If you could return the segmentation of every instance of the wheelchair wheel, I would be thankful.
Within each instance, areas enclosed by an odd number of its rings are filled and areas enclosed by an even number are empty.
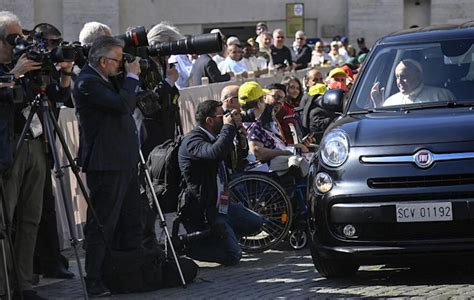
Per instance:
[[[292,208],[290,200],[284,190],[278,183],[267,176],[255,174],[247,174],[232,180],[229,184],[229,190],[231,201],[243,203],[245,207],[261,215],[265,220],[262,231],[250,236],[241,237],[240,244],[242,249],[247,252],[261,252],[277,245],[286,237],[291,226],[292,220]]]
[[[307,233],[305,229],[295,229],[297,230],[292,230],[290,234],[289,235],[289,243],[291,247],[295,250],[299,250],[304,248],[307,245],[308,241],[308,237]]]

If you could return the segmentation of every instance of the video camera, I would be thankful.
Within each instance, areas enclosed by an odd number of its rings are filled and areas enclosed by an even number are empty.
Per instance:
[[[9,44],[13,46],[13,61],[18,61],[23,54],[29,59],[42,64],[40,69],[36,71],[31,71],[26,74],[25,75],[38,85],[49,84],[51,75],[55,68],[55,63],[64,62],[73,62],[75,59],[77,50],[77,46],[75,46],[71,43],[63,42],[53,49],[49,50],[46,46],[47,44],[41,33],[36,33],[26,38],[24,38],[18,34],[14,34],[8,35],[6,39]]]

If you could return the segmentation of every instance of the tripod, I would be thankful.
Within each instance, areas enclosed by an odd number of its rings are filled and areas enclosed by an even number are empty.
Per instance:
[[[183,287],[186,287],[186,283],[184,278],[180,264],[173,245],[172,240],[167,227],[166,221],[163,214],[158,200],[156,196],[156,192],[155,192],[149,170],[143,155],[141,149],[139,153],[140,155],[140,163],[142,168],[145,173],[146,181],[151,191],[154,203],[157,209],[160,220],[160,227],[162,227],[165,233],[167,243],[172,253],[174,261],[175,261],[177,268]]]
[[[64,180],[64,173],[60,165],[58,153],[55,142],[54,132],[56,133],[73,172],[86,201],[88,206],[92,208],[86,189],[79,175],[79,170],[68,148],[63,135],[60,129],[56,119],[50,107],[50,103],[46,94],[46,90],[47,84],[44,82],[49,82],[47,75],[41,77],[41,84],[37,95],[31,105],[31,109],[24,127],[19,139],[16,149],[17,154],[23,145],[25,137],[28,131],[34,115],[37,111],[41,114],[47,142],[53,158],[54,173],[59,183],[60,194],[63,200],[66,213],[66,217],[70,234],[70,240],[74,253],[78,267],[84,298],[88,299],[86,287],[78,250],[79,242],[76,233],[72,207],[66,197],[66,190]],[[100,230],[102,233],[102,227],[98,221],[95,211],[91,208],[92,215],[97,221]],[[17,161],[15,157],[13,164]]]

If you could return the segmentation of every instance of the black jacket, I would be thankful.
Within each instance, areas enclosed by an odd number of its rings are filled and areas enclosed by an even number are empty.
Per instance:
[[[306,68],[311,60],[312,55],[312,51],[310,47],[305,44],[300,48],[298,48],[294,63],[295,62],[297,64],[301,64],[301,66],[296,67],[296,70],[298,70]]]
[[[302,125],[306,132],[307,133],[315,133],[318,144],[322,135],[330,123],[336,118],[335,114],[322,108],[319,104],[322,98],[322,95],[316,95],[312,97],[310,95],[304,105],[302,116]]]
[[[139,81],[132,78],[125,78],[121,88],[115,88],[112,83],[105,80],[94,70],[89,65],[83,68],[75,83],[74,94],[80,129],[79,165],[83,167],[83,171],[109,171],[126,170],[136,167],[139,159],[139,142],[137,129],[132,114],[136,106],[136,91],[138,87]]]
[[[209,83],[212,83],[228,81],[230,80],[230,75],[226,74],[222,75],[215,62],[214,62],[209,54],[203,54],[198,57],[192,67],[190,75],[191,83],[193,85],[202,85],[201,78],[204,77],[209,77]]]
[[[194,225],[198,227],[206,222],[213,223],[215,217],[217,213],[216,209],[217,193],[217,178],[218,166],[222,162],[232,149],[233,145],[233,140],[236,133],[236,128],[231,125],[224,125],[216,140],[212,142],[208,135],[203,130],[198,127],[195,128],[185,136],[180,146],[178,157],[179,164],[186,186],[186,195],[185,204],[182,210],[182,215]]]

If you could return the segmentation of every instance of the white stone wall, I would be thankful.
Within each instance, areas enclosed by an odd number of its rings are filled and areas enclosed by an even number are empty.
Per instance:
[[[95,21],[104,23],[111,27],[113,34],[119,34],[119,19],[120,9],[118,0],[63,0],[62,20],[63,26],[63,35],[66,39],[73,40],[77,40],[80,31],[86,22]]]
[[[348,18],[349,38],[352,44],[356,44],[356,39],[359,37],[365,37],[367,45],[370,47],[377,39],[390,33],[403,29],[404,22],[403,13],[403,0],[358,0],[356,1],[348,1]]]
[[[458,24],[474,20],[474,0],[452,0],[448,1],[444,0],[431,0],[431,24]]]
[[[35,11],[32,9],[34,6],[34,0],[0,0],[0,10],[10,11],[17,15],[19,18],[23,27],[23,28],[32,29],[35,23],[34,16]]]

